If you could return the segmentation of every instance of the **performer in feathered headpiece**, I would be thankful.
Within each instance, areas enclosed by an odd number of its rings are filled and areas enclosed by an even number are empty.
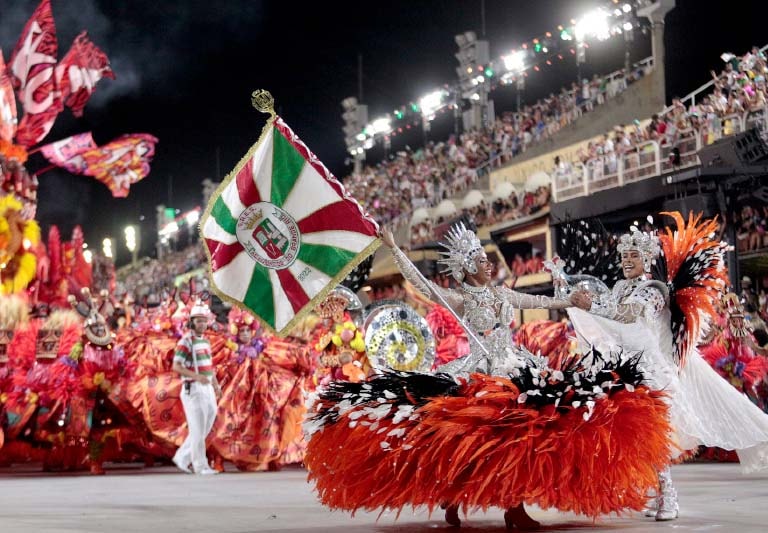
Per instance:
[[[310,344],[311,351],[317,355],[320,365],[328,370],[329,374],[319,381],[327,383],[329,379],[337,380],[362,381],[373,371],[366,355],[366,349],[362,331],[352,319],[350,312],[362,310],[362,305],[358,297],[350,290],[343,286],[338,286],[314,309],[322,319]]]
[[[111,316],[114,310],[107,291],[101,291],[99,300],[93,297],[88,288],[82,288],[82,300],[78,300],[73,296],[69,297],[72,307],[85,319],[82,340],[72,348],[69,358],[77,367],[85,395],[83,405],[87,410],[72,414],[86,418],[83,426],[88,428],[88,459],[92,474],[103,474],[104,448],[109,437],[114,438],[119,430],[130,431],[125,423],[121,429],[119,421],[126,421],[130,413],[121,413],[120,408],[126,408],[128,403],[123,401],[122,388],[133,375],[134,369],[126,357],[122,347],[116,343],[107,321],[107,317]]]
[[[724,256],[728,245],[715,239],[716,221],[690,215],[687,223],[679,213],[666,213],[674,219],[677,229],[668,228],[658,236],[634,230],[620,238],[617,247],[625,280],[619,281],[607,297],[599,297],[584,291],[573,292],[572,301],[581,309],[568,310],[577,332],[585,342],[607,349],[621,347],[625,350],[642,352],[641,366],[649,385],[670,394],[670,421],[674,431],[674,457],[701,444],[739,450],[742,467],[749,471],[768,467],[768,423],[768,417],[713,371],[695,349],[715,312],[713,302],[719,301],[727,284],[727,273]],[[659,520],[673,520],[679,515],[677,498],[668,467],[660,472],[658,497],[647,513]]]
[[[460,223],[451,228],[446,234],[439,262],[459,284],[459,290],[443,289],[432,283],[425,283],[414,266],[401,250],[394,245],[387,232],[383,233],[384,243],[392,246],[393,257],[404,277],[428,297],[439,297],[464,321],[474,335],[470,335],[470,354],[438,368],[437,371],[457,375],[465,375],[478,371],[490,374],[503,374],[521,365],[521,356],[511,351],[513,347],[509,325],[513,320],[515,309],[532,309],[536,308],[565,309],[571,305],[568,299],[562,299],[531,295],[515,291],[503,286],[491,287],[492,266],[476,234]]]
[[[643,376],[637,369],[637,356],[609,358],[595,352],[555,370],[545,360],[513,345],[509,326],[515,308],[565,308],[570,300],[528,295],[502,287],[491,287],[491,265],[476,234],[461,224],[448,232],[441,262],[459,284],[458,290],[444,289],[425,279],[396,245],[389,230],[381,233],[403,276],[425,295],[451,311],[470,337],[471,353],[437,368],[439,373],[385,372],[359,384],[336,381],[320,392],[310,410],[304,430],[310,438],[305,460],[322,502],[330,507],[348,510],[381,508],[398,510],[411,506],[444,507],[448,523],[460,525],[459,511],[495,506],[505,509],[505,522],[508,528],[531,529],[540,525],[527,514],[522,504],[537,505],[594,516],[644,506],[646,491],[655,484],[657,470],[668,462],[668,428],[662,395],[640,385]],[[595,450],[588,463],[581,460],[584,449]]]
[[[768,360],[760,355],[765,355],[764,351],[755,341],[750,323],[745,316],[744,309],[737,294],[729,293],[724,298],[721,308],[723,323],[721,328],[717,328],[716,334],[711,336],[711,341],[700,347],[701,355],[718,373],[739,391],[744,393],[764,411],[768,411],[768,399],[758,389],[763,383],[768,372]]]

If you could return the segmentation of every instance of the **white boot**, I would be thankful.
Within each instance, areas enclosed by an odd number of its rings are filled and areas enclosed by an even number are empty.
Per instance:
[[[670,468],[668,467],[659,473],[659,494],[657,498],[657,505],[658,509],[656,516],[656,521],[669,521],[678,518],[679,512],[679,507],[678,503],[677,492],[672,483]]]
[[[652,518],[656,518],[655,517],[658,511],[658,504],[657,500],[658,496],[658,490],[653,494],[647,494],[648,500],[645,507],[642,512],[643,516]]]

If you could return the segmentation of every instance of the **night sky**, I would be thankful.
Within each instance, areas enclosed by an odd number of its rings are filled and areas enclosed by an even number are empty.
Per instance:
[[[38,218],[45,229],[54,222],[67,234],[76,222],[84,226],[87,241],[96,248],[106,235],[118,239],[118,264],[129,259],[122,240],[122,227],[141,222],[144,254],[152,251],[155,205],[162,202],[185,211],[200,203],[202,179],[221,179],[257,139],[266,118],[250,106],[250,92],[264,87],[273,93],[279,114],[338,177],[349,173],[342,131],[340,100],[357,92],[357,55],[363,54],[363,93],[371,118],[418,99],[423,94],[455,79],[454,35],[471,29],[481,35],[481,2],[477,0],[432,0],[373,2],[330,2],[150,0],[52,0],[61,59],[79,30],[88,29],[91,39],[109,55],[117,80],[102,80],[81,119],[74,119],[68,110],[61,114],[46,143],[89,130],[100,145],[124,133],[149,132],[160,139],[150,176],[132,187],[128,199],[113,199],[106,187],[91,179],[56,170],[40,175]],[[708,80],[710,68],[722,68],[721,52],[743,53],[751,46],[768,44],[759,2],[737,2],[715,9],[695,0],[677,0],[677,8],[666,17],[667,97],[686,94]],[[603,2],[579,0],[504,1],[485,0],[486,32],[493,58],[574,18]],[[528,77],[524,100],[531,102],[577,79],[573,55]],[[0,0],[0,44],[7,59],[38,0]],[[607,73],[623,65],[624,42],[621,36],[589,48],[583,74]],[[515,89],[505,88],[492,93],[498,112],[514,108]],[[632,49],[632,61],[650,55],[650,36],[637,33]],[[445,116],[437,120],[431,138],[439,141],[452,127],[452,118]],[[394,150],[421,140],[420,130],[392,141]],[[41,156],[33,156],[27,166],[32,172],[47,165]]]

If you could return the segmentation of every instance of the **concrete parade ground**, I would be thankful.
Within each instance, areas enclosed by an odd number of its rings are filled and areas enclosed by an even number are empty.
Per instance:
[[[231,533],[262,532],[393,532],[476,531],[505,532],[502,511],[497,509],[471,514],[459,529],[446,525],[439,510],[429,517],[425,510],[405,510],[398,519],[390,511],[384,514],[360,512],[353,517],[347,513],[330,511],[319,504],[303,469],[294,468],[276,472],[250,473],[229,472],[216,476],[188,476],[171,467],[143,468],[139,465],[107,465],[107,475],[71,474],[43,474],[37,464],[0,469],[0,533],[138,532],[182,532]],[[585,517],[531,508],[530,515],[542,522],[544,531],[613,532],[705,531],[743,533],[768,531],[768,474],[741,476],[738,465],[697,463],[673,467],[673,478],[680,494],[681,518],[671,522],[658,522],[635,513],[620,517],[606,517],[595,522]]]

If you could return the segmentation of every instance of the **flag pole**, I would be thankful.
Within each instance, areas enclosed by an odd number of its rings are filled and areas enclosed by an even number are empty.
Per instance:
[[[33,174],[38,175],[40,175],[53,169],[58,168],[57,165],[55,165],[51,164],[38,171]]]

